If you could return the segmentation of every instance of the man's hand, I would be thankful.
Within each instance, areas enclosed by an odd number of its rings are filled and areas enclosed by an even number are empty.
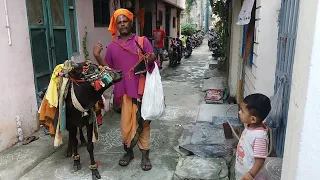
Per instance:
[[[146,54],[144,57],[146,61],[150,64],[154,63],[155,59],[156,61],[156,56],[153,54]]]
[[[100,56],[100,54],[103,49],[103,45],[99,42],[98,43],[94,45],[93,51],[93,55],[96,57]]]
[[[242,180],[253,180],[254,179],[251,175],[251,174],[247,172],[241,179]]]

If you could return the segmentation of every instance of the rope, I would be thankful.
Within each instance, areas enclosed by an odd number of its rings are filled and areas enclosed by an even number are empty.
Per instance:
[[[76,96],[74,90],[74,86],[72,82],[71,87],[71,98],[73,106],[79,111],[83,113],[82,116],[83,117],[89,115],[88,113],[89,109],[84,109],[78,100]]]

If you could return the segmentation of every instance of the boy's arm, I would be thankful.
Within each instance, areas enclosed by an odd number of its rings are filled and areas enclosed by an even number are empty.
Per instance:
[[[242,179],[245,180],[253,180],[263,166],[268,153],[268,143],[266,139],[264,138],[256,138],[254,141],[253,145],[254,157],[255,162],[252,168],[246,173]]]
[[[256,176],[262,167],[263,167],[265,160],[264,158],[255,158],[255,162],[252,168],[243,176],[242,180],[253,180]]]

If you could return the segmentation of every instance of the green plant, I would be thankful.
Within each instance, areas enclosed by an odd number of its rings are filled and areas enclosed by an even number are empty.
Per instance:
[[[89,60],[89,53],[87,49],[87,41],[88,35],[87,26],[85,26],[84,30],[85,28],[85,33],[83,37],[82,44],[83,48],[83,52],[84,58],[85,60]]]
[[[184,35],[189,36],[195,33],[196,31],[196,27],[194,25],[190,24],[182,24],[181,27],[181,34]]]
[[[211,4],[213,14],[214,14],[219,17],[219,21],[217,22],[215,26],[217,30],[217,32],[220,38],[219,37],[219,42],[221,49],[221,57],[225,58],[227,55],[227,48],[228,42],[227,44],[228,36],[228,30],[229,26],[228,22],[229,8],[228,6],[229,2],[228,0],[210,0],[210,6]],[[222,64],[220,65],[222,69],[224,69],[226,64],[225,60],[221,62]]]

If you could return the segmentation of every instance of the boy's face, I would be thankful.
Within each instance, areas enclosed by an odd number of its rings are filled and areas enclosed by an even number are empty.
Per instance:
[[[240,120],[244,123],[247,124],[253,124],[257,123],[257,117],[256,117],[252,115],[251,114],[248,109],[247,106],[248,105],[242,102],[239,106],[239,108],[240,108],[238,113],[239,115]]]
[[[158,23],[156,25],[156,29],[160,29],[161,25],[162,24]]]

